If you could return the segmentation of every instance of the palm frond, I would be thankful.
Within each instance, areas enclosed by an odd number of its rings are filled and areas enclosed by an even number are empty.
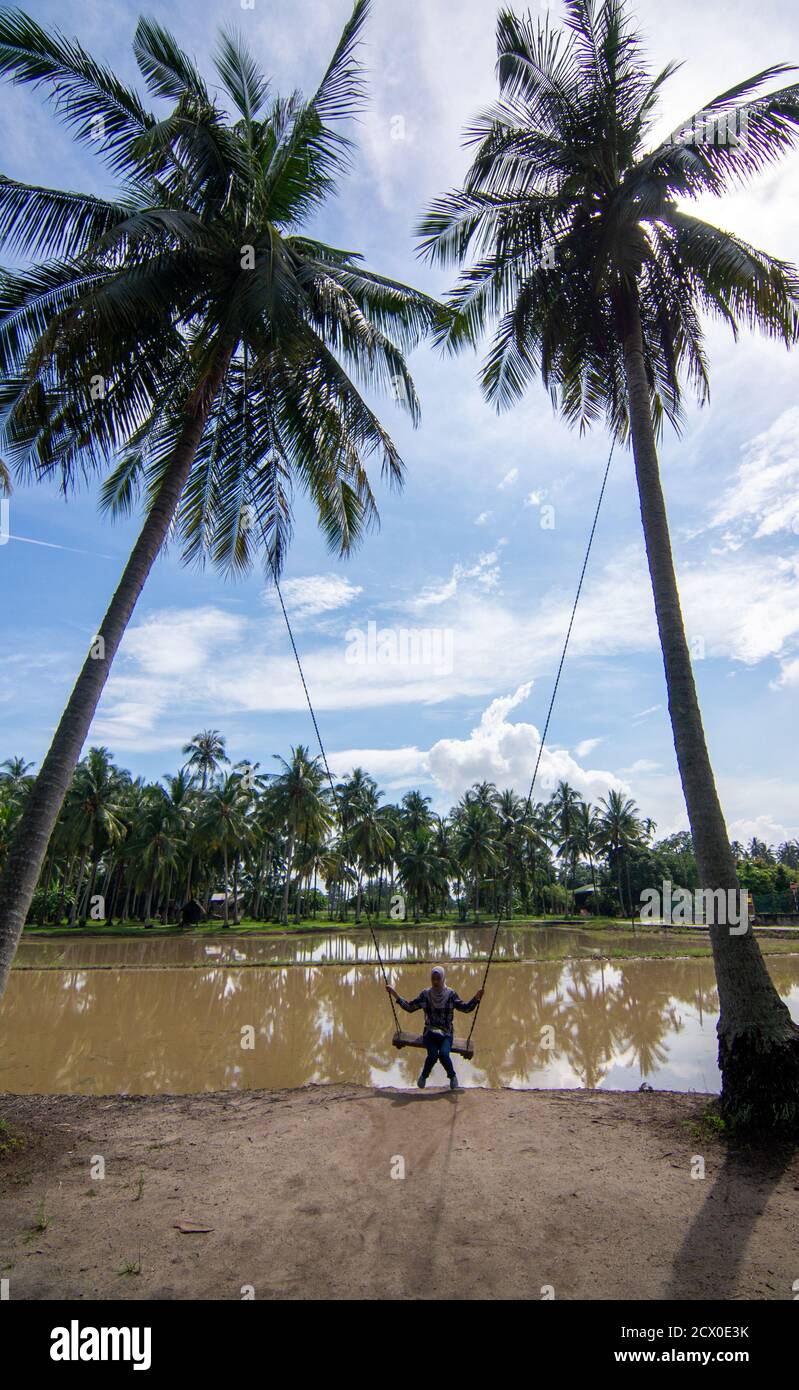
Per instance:
[[[96,196],[21,183],[0,174],[0,245],[13,254],[29,257],[75,258],[126,217],[129,209],[123,204],[110,202]]]
[[[0,13],[0,75],[9,76],[14,82],[46,87],[57,117],[69,126],[79,140],[92,144],[116,172],[129,170],[132,146],[154,119],[143,107],[137,95],[116,78],[112,71],[97,62],[75,40],[70,41],[57,31],[48,31],[21,10],[8,10]]]
[[[211,105],[208,89],[196,65],[181,49],[172,34],[154,19],[142,17],[138,21],[133,44],[134,56],[150,91],[154,95],[177,103],[188,97],[205,106]]]
[[[237,108],[250,127],[265,105],[269,91],[269,83],[258,67],[252,54],[240,34],[224,32],[219,36],[215,64],[226,90]]]

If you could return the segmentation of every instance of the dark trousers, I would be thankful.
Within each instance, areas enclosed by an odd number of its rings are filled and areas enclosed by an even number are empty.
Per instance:
[[[426,1032],[424,1039],[427,1051],[427,1056],[421,1073],[424,1078],[428,1077],[437,1061],[441,1063],[450,1080],[455,1076],[454,1068],[450,1056],[450,1051],[453,1040],[451,1036],[444,1036]]]

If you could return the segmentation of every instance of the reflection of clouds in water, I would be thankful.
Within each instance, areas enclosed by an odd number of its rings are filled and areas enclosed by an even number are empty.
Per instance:
[[[325,1038],[330,1038],[333,1033],[335,1025],[335,1019],[332,1010],[325,1009],[321,1009],[317,1017],[316,1022],[317,1029],[320,1037]]]
[[[367,926],[358,929],[348,928],[262,936],[229,934],[223,942],[196,936],[132,938],[75,938],[69,941],[22,939],[18,952],[18,963],[33,966],[62,964],[65,969],[98,966],[166,966],[210,963],[324,964],[375,963],[376,951]],[[486,959],[494,935],[494,925],[471,926],[467,923],[459,927],[378,928],[380,951],[387,963],[428,962],[436,960],[468,961]],[[501,927],[495,956],[496,962],[544,960],[568,950],[597,957],[597,938],[580,927]],[[618,944],[639,945],[639,939],[627,934]]]

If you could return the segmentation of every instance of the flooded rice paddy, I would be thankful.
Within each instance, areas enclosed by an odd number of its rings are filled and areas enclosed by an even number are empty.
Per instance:
[[[417,1078],[422,1053],[392,1047],[393,1021],[369,934],[354,932],[271,937],[104,939],[23,940],[0,1018],[0,1089],[18,1093],[59,1092],[148,1094],[291,1087],[328,1082],[408,1086]],[[475,1031],[476,1054],[472,1062],[457,1058],[458,1077],[464,1086],[637,1088],[644,1080],[657,1089],[717,1091],[715,1027],[718,1003],[710,959],[546,960],[567,929],[504,929]],[[449,958],[448,981],[466,999],[479,987],[492,934],[491,928],[388,933],[379,943],[384,956],[397,989],[410,998],[429,981],[425,961]],[[767,965],[794,1017],[799,1021],[799,955],[769,956]],[[599,949],[596,936],[574,929],[572,947]],[[423,1016],[399,1014],[403,1027],[414,1029]],[[472,1017],[461,1015],[455,1033],[464,1037]],[[438,1067],[430,1084],[445,1081]]]

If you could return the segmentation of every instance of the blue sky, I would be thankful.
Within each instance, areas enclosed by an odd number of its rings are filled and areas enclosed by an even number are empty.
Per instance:
[[[380,407],[408,466],[404,493],[379,492],[382,526],[347,563],[330,557],[301,498],[284,590],[334,770],[363,764],[393,797],[420,785],[443,810],[476,778],[527,789],[608,448],[601,430],[581,439],[556,420],[540,387],[512,412],[498,417],[479,396],[476,358],[443,359],[426,346],[411,358],[424,418],[415,432],[389,400]],[[701,412],[690,408],[683,438],[664,437],[662,465],[685,615],[711,750],[731,833],[776,841],[799,834],[795,721],[799,674],[799,414],[796,355],[746,334],[736,345],[720,327],[708,325],[713,399]],[[216,726],[226,735],[231,756],[272,768],[272,755],[314,738],[282,621],[260,574],[238,583],[182,567],[168,554],[151,574],[90,734],[134,772],[156,777],[179,765],[181,745],[199,728]],[[464,123],[494,95],[494,5],[481,0],[375,0],[364,52],[372,87],[372,104],[356,131],[359,155],[339,198],[318,218],[316,230],[331,242],[362,252],[371,266],[440,293],[448,278],[415,260],[412,231],[427,200],[457,182],[468,160],[459,143]],[[621,784],[666,834],[687,824],[676,769],[630,454],[617,451],[541,775],[544,793],[563,775],[593,800]],[[136,532],[133,524],[112,524],[97,513],[96,486],[66,501],[44,489],[16,488],[9,513],[12,539],[0,548],[4,622],[0,670],[1,753],[41,757]],[[638,2],[635,7],[654,67],[683,58],[664,100],[662,134],[740,78],[777,61],[799,60],[799,39],[789,4],[763,0],[754,26],[750,5]],[[279,90],[313,89],[350,10],[348,0],[163,1],[147,8],[196,55],[208,76],[214,30],[231,24],[243,31]],[[86,190],[108,187],[105,169],[69,139],[36,93],[0,86],[0,130],[6,175]],[[799,152],[732,198],[697,210],[775,254],[799,260]],[[137,75],[129,47],[140,6],[120,0],[44,1],[28,7],[41,22],[57,23],[131,81]],[[403,660],[402,633],[430,633],[423,661]],[[382,660],[354,660],[372,622]]]

